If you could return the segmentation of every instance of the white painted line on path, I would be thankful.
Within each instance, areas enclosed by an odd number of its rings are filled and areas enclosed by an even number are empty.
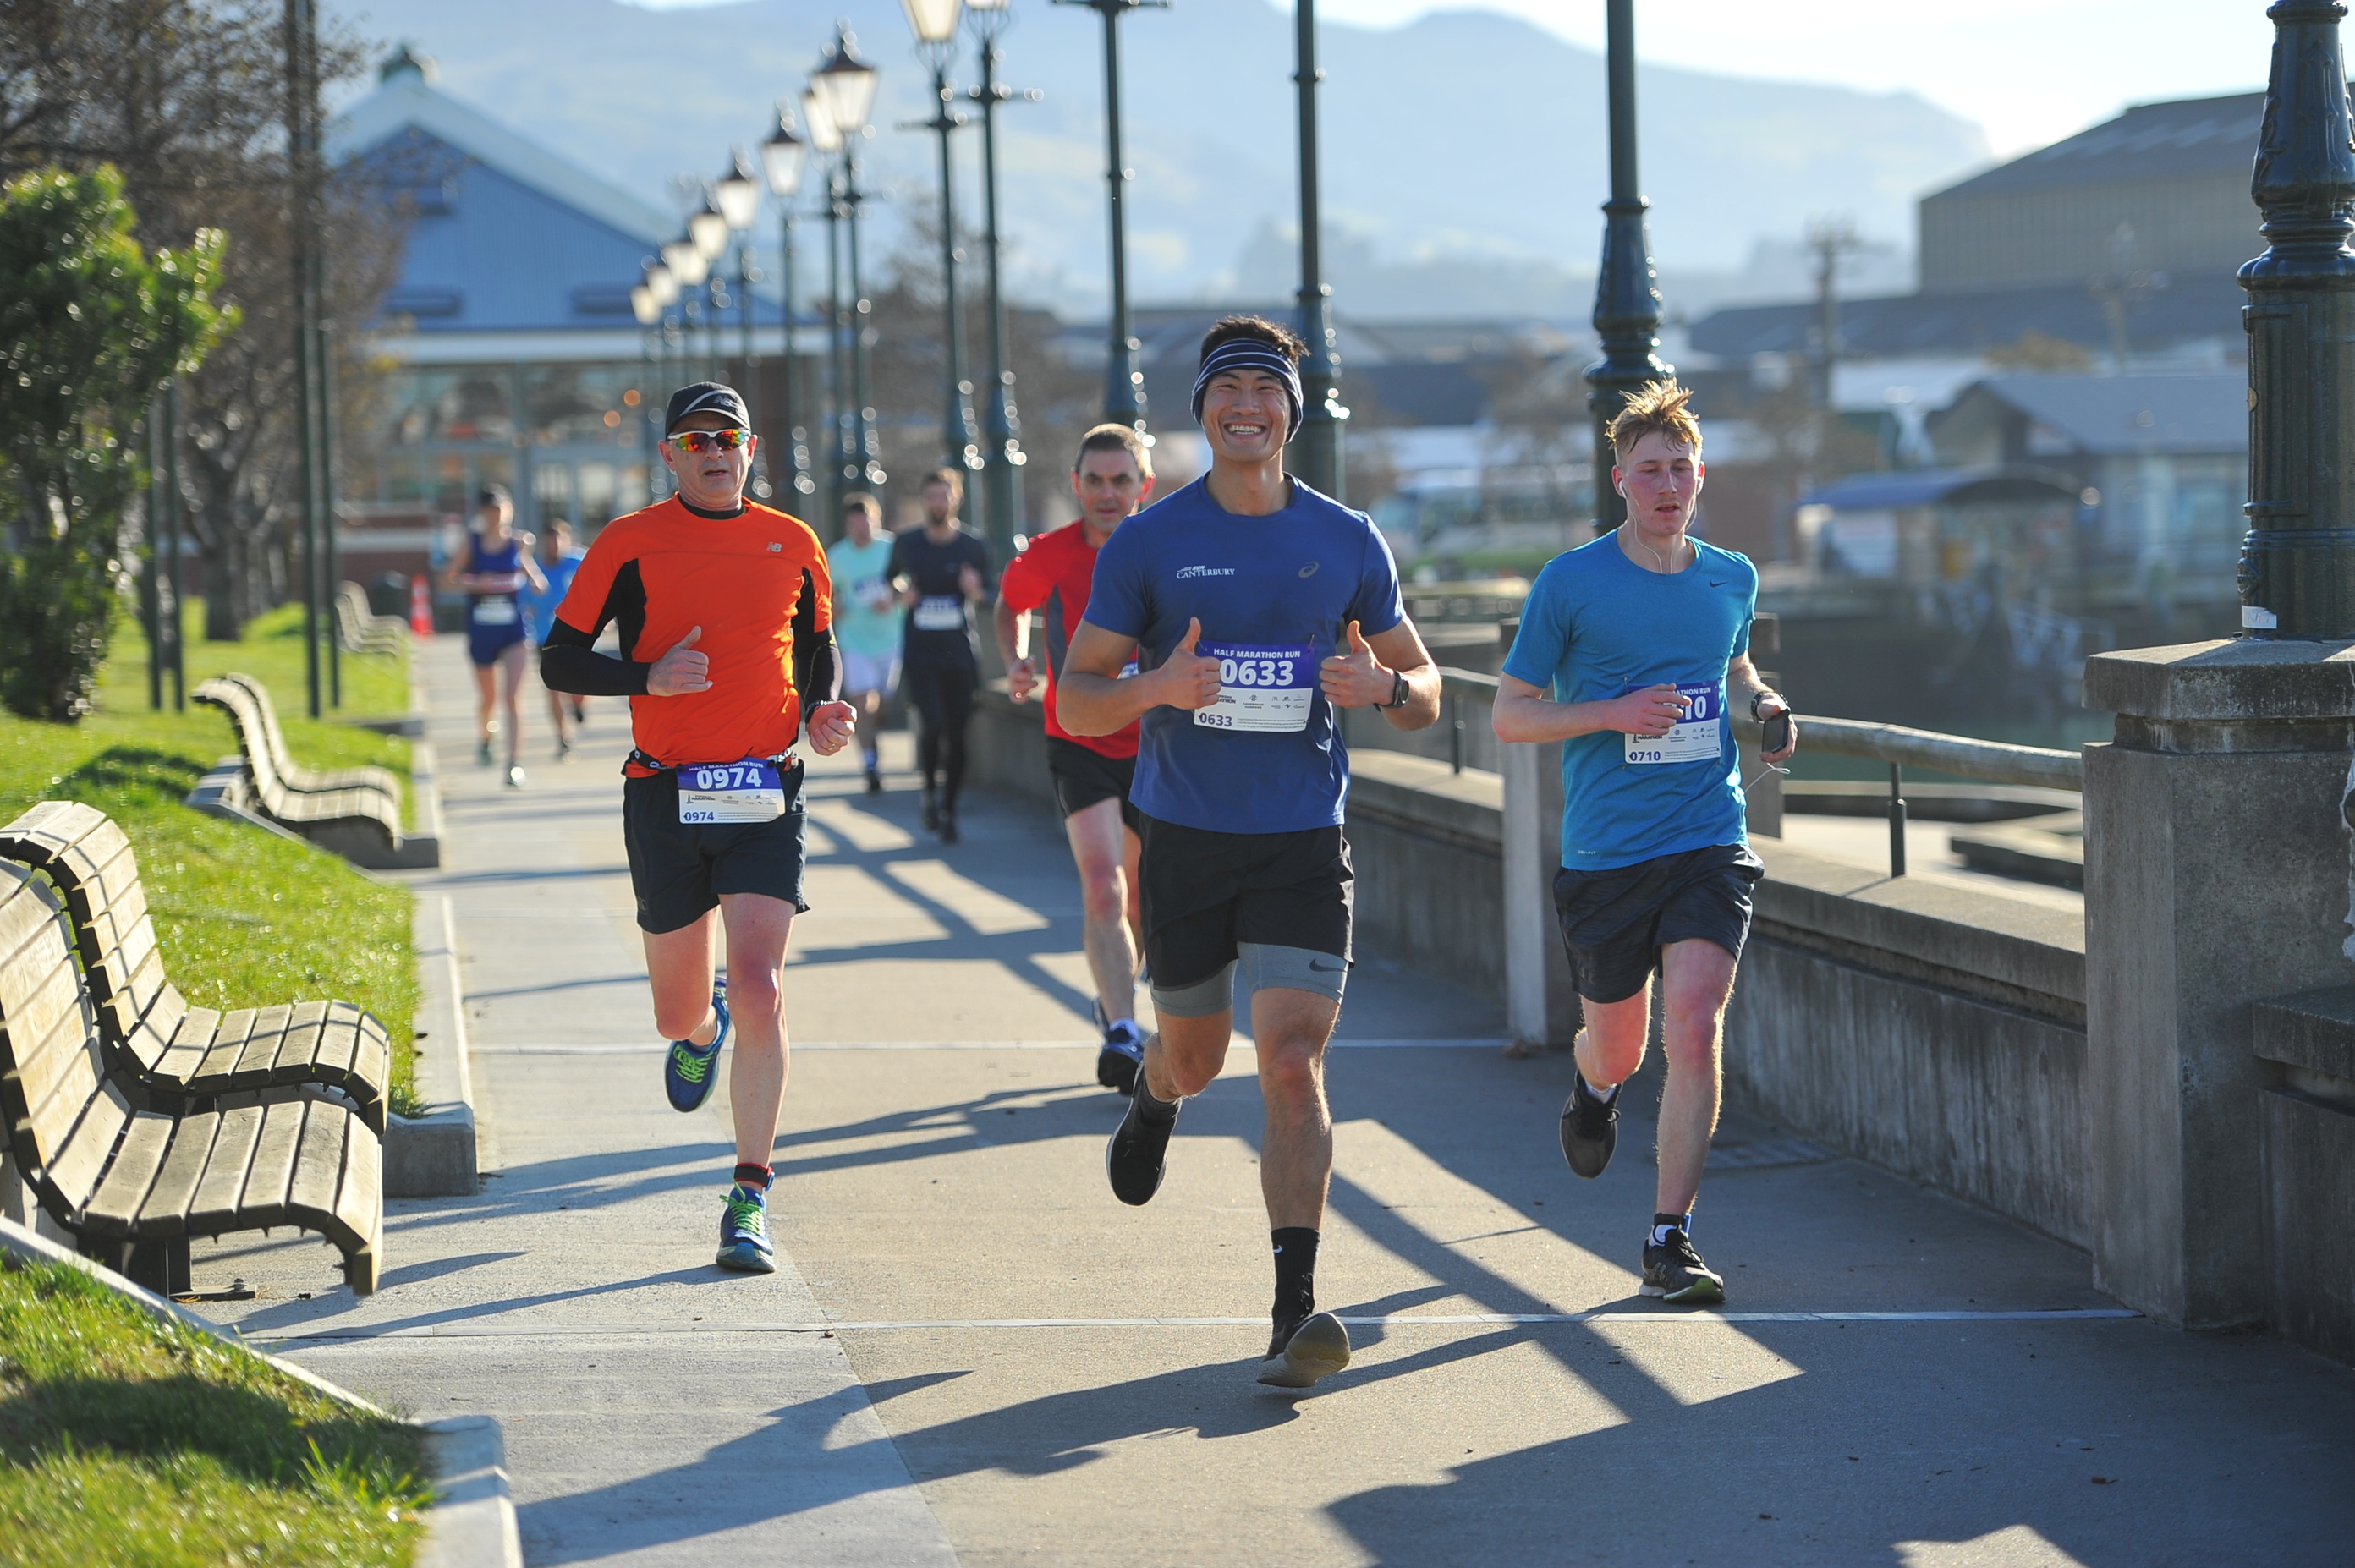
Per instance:
[[[1098,1050],[1102,1042],[1094,1040],[847,1040],[816,1041],[791,1040],[791,1049],[797,1051],[962,1051]],[[474,1044],[475,1054],[560,1055],[658,1054],[669,1049],[666,1042],[525,1043]],[[1337,1039],[1328,1043],[1331,1050],[1388,1049],[1502,1050],[1508,1042],[1502,1039]],[[1232,1048],[1254,1049],[1254,1041],[1240,1035],[1231,1041]]]
[[[986,1329],[1265,1327],[1265,1317],[1152,1317],[1114,1318],[863,1320],[791,1322],[707,1322],[547,1326],[467,1322],[378,1328],[363,1326],[246,1337],[257,1345],[385,1339],[507,1338],[598,1338],[719,1333],[753,1334],[982,1330]],[[1360,1316],[1338,1315],[1345,1325],[1390,1328],[1646,1323],[1671,1326],[1701,1323],[1903,1323],[2113,1321],[2137,1319],[2143,1315],[2124,1307],[2082,1309],[1863,1311],[1857,1312],[1612,1310],[1562,1313]]]

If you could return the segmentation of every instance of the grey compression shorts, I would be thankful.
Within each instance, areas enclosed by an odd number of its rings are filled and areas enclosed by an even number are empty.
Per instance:
[[[1342,1000],[1348,962],[1331,954],[1306,948],[1245,942],[1237,944],[1238,958],[1204,980],[1170,989],[1155,983],[1152,991],[1156,1014],[1176,1018],[1210,1017],[1233,1007],[1238,972],[1245,997],[1269,987],[1296,989],[1327,996],[1337,1005]]]

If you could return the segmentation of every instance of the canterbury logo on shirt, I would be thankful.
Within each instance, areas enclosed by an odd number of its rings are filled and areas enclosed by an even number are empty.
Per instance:
[[[1178,570],[1174,576],[1179,580],[1212,577],[1231,577],[1236,574],[1233,568],[1213,568],[1203,565],[1197,565]]]

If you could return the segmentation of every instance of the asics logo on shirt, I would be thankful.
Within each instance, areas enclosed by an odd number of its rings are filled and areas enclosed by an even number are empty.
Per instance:
[[[1181,569],[1175,573],[1175,577],[1179,580],[1211,577],[1230,577],[1235,574],[1233,568],[1213,568],[1203,565],[1197,565]]]
[[[1299,569],[1297,575],[1302,579],[1305,579],[1315,576],[1322,564],[1318,561],[1310,561]]]

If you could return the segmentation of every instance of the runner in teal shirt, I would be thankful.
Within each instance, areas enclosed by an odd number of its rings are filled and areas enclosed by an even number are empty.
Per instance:
[[[880,528],[880,506],[870,494],[855,493],[846,497],[843,515],[846,534],[827,549],[828,567],[834,587],[833,631],[844,668],[842,697],[861,715],[859,729],[868,789],[870,794],[882,792],[878,747],[880,712],[899,684],[901,629],[899,604],[888,581],[893,538]]]

